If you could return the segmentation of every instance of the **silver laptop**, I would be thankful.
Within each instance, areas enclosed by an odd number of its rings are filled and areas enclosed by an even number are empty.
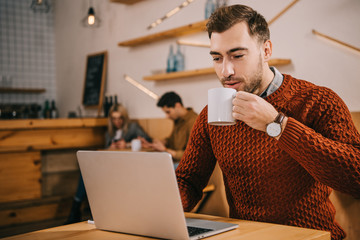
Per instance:
[[[171,156],[169,153],[141,152],[99,151],[78,151],[77,155],[95,225],[99,229],[124,233],[168,239],[199,239],[237,228],[238,224],[234,224],[196,219],[185,219]],[[189,236],[191,231],[199,231],[196,235]]]

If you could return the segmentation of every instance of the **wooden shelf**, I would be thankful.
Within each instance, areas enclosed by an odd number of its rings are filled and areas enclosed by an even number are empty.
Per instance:
[[[124,4],[129,5],[131,5],[141,1],[144,1],[142,0],[110,0],[111,2]]]
[[[45,89],[34,89],[18,88],[6,88],[0,87],[0,92],[3,93],[41,93],[45,92]]]
[[[144,44],[161,40],[190,34],[194,34],[194,33],[206,31],[206,26],[207,20],[203,20],[203,21],[198,22],[165,31],[145,36],[121,42],[118,43],[118,46],[127,47],[131,47],[138,46]]]
[[[278,66],[291,64],[291,59],[270,59],[269,62],[269,66]]]
[[[143,77],[144,80],[153,81],[170,80],[168,79],[184,78],[198,76],[202,75],[213,74],[215,73],[214,68],[210,68],[198,69],[185,71],[175,72],[159,74],[148,76]]]
[[[209,68],[207,68],[191,70],[178,72],[165,73],[148,76],[143,77],[144,80],[151,81],[158,81],[174,79],[181,78],[185,78],[199,76],[204,75],[215,74],[215,71],[213,67]],[[268,62],[270,66],[275,66],[286,65],[291,63],[291,59],[272,59]]]

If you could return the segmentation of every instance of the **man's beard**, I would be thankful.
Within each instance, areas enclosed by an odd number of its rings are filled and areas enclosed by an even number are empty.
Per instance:
[[[260,87],[262,81],[263,71],[263,66],[262,62],[261,55],[259,55],[259,59],[258,66],[254,74],[249,78],[249,82],[245,84],[243,91],[250,93],[253,93],[257,91]],[[231,77],[227,78],[222,78],[221,81],[222,85],[225,85],[227,81],[232,81],[243,82],[244,84],[245,80],[242,78],[238,78]],[[237,91],[239,91],[238,88]]]
[[[262,81],[263,71],[262,67],[262,63],[263,62],[259,61],[258,68],[255,73],[250,80],[249,84],[246,84],[244,88],[245,93],[246,92],[253,93],[259,90]]]

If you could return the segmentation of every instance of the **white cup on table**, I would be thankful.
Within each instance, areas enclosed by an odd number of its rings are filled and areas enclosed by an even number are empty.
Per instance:
[[[139,139],[133,139],[131,142],[131,150],[134,151],[140,151],[141,149],[141,140]]]

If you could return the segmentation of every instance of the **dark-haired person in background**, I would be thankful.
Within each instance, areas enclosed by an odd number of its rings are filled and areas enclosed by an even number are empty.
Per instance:
[[[188,141],[192,127],[198,115],[190,108],[185,108],[183,105],[182,100],[178,94],[174,92],[168,92],[162,95],[158,101],[157,106],[161,108],[164,112],[168,118],[174,121],[174,126],[170,136],[163,141],[155,139],[151,143],[143,139],[143,146],[152,148],[153,150],[158,151],[167,152],[171,154],[174,161],[174,167],[176,168],[179,162],[182,157]]]
[[[211,45],[210,50],[216,74],[225,88],[232,88],[238,90],[233,101],[233,115],[237,122],[231,126],[215,126],[207,124],[207,106],[203,109],[195,123],[185,152],[176,172],[184,210],[189,212],[201,198],[203,189],[207,184],[217,161],[222,171],[231,217],[241,219],[275,223],[329,231],[333,240],[339,240],[345,237],[344,231],[335,220],[335,209],[328,197],[333,189],[360,198],[360,135],[354,125],[348,108],[338,95],[328,88],[317,86],[307,81],[298,79],[286,74],[281,74],[275,67],[269,67],[268,62],[272,54],[272,46],[268,26],[264,17],[249,7],[240,4],[217,9],[208,20],[207,27]]]

